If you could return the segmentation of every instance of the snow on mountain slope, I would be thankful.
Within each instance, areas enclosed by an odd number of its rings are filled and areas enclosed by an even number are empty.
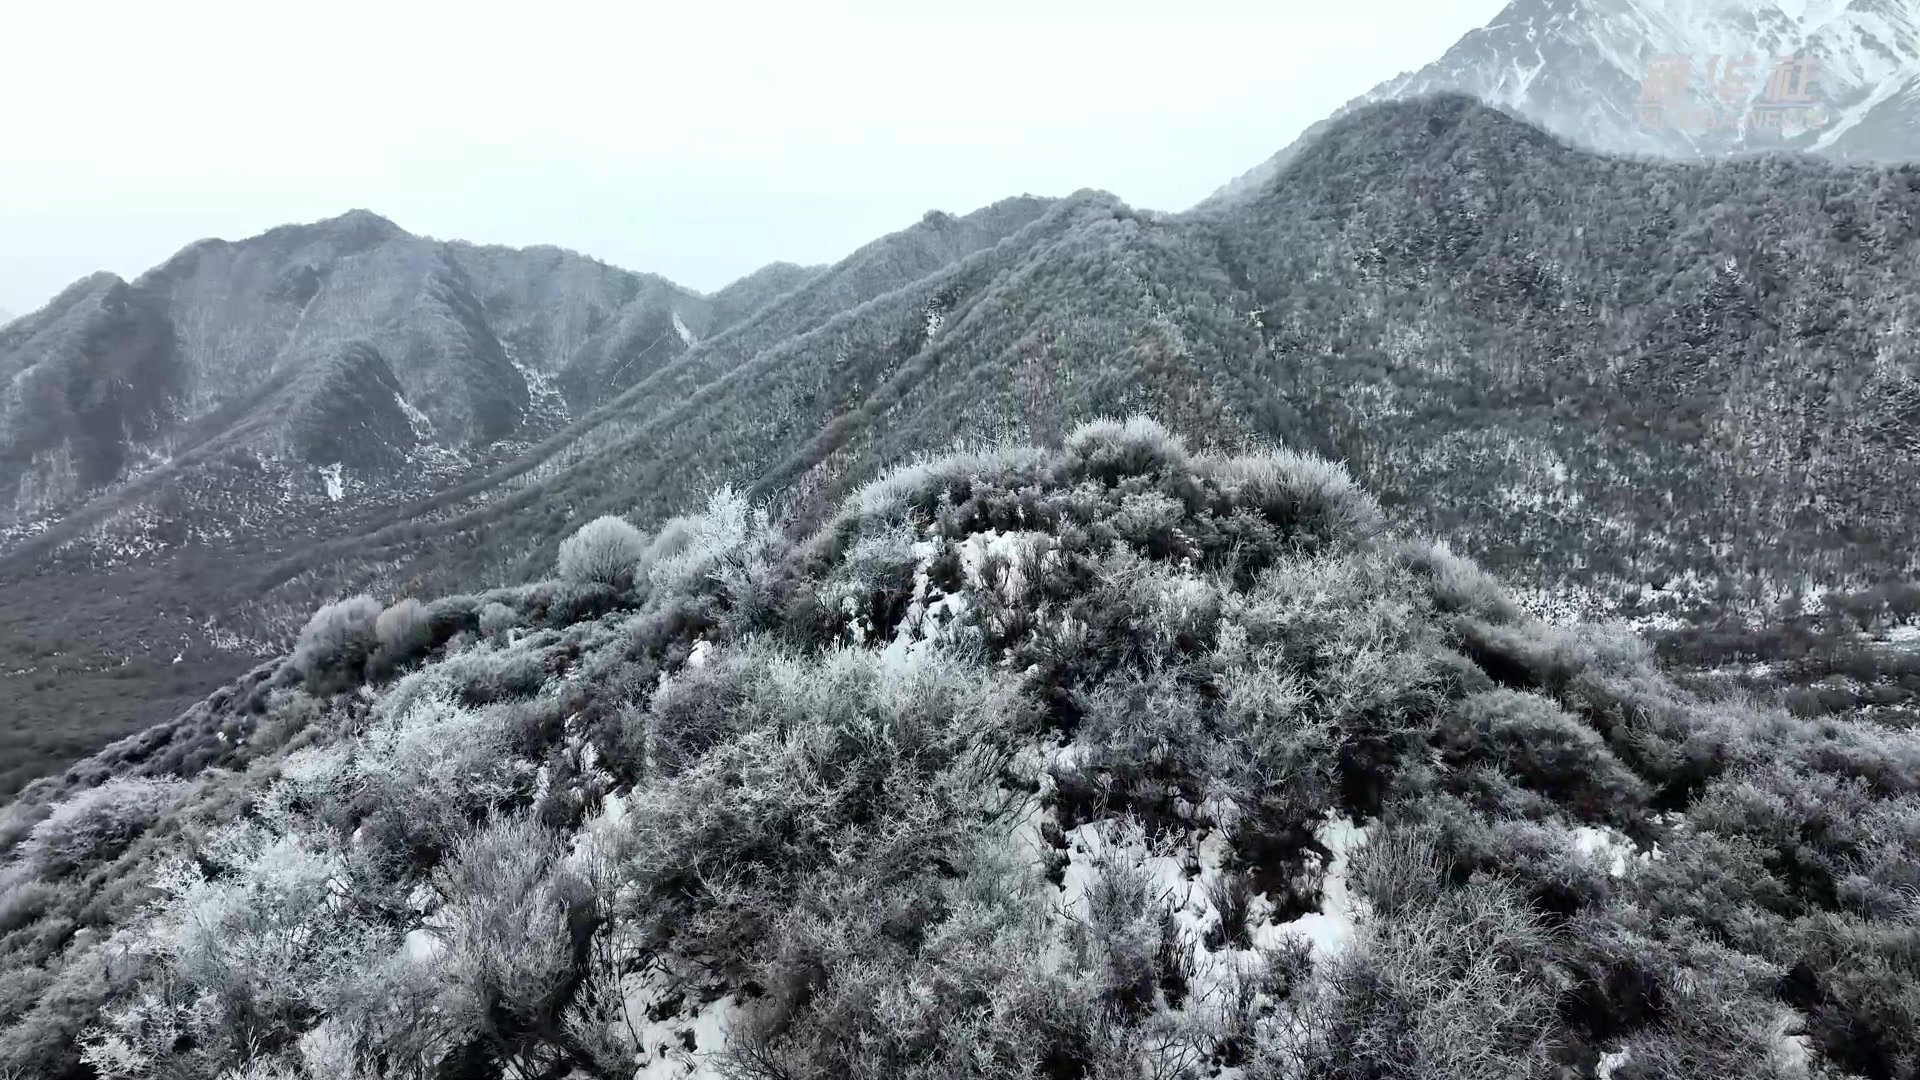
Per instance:
[[[1885,89],[1857,107],[1858,114],[1819,143],[1815,148],[1837,158],[1850,161],[1909,161],[1914,159],[1913,148],[1920,147],[1920,73],[1916,73],[1902,84],[1889,83]]]
[[[1920,108],[1920,5],[1904,0],[1515,0],[1487,25],[1471,31],[1431,65],[1390,79],[1343,108],[1336,117],[1365,104],[1437,93],[1464,92],[1538,123],[1575,143],[1606,152],[1701,158],[1770,150],[1811,150],[1844,159],[1909,160],[1920,156],[1915,121]],[[1294,145],[1217,192],[1215,198],[1257,190],[1292,159]],[[1804,81],[1808,114],[1779,108]],[[1301,137],[1303,142],[1324,131],[1324,121]]]

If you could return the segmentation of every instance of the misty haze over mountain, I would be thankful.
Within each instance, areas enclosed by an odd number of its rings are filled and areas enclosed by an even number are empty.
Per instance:
[[[0,1076],[85,1080],[799,1080],[1692,1080],[1915,1080],[1920,1055],[1920,9],[1893,0],[1552,0],[1418,5],[1381,0],[1318,10],[980,7],[923,17],[876,5],[523,12],[510,24],[398,5],[282,16],[256,6],[93,15],[37,8],[0,92],[72,76],[9,146],[26,167],[0,170],[0,301],[0,333]]]

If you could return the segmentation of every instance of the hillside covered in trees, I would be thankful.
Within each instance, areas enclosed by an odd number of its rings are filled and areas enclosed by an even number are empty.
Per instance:
[[[674,362],[716,349],[755,351],[943,267],[1026,223],[1049,203],[1020,197],[960,217],[936,213],[823,269],[772,265],[707,298],[555,249],[490,248],[421,239],[363,211],[242,241],[199,243],[133,283],[93,278],[0,336],[0,369],[13,397],[0,393],[0,445],[17,437],[16,452],[0,451],[0,487],[50,468],[61,483],[20,482],[21,500],[0,500],[0,657],[0,689],[12,706],[0,716],[0,796],[127,733],[168,718],[263,657],[281,652],[311,601],[265,597],[254,587],[267,568],[317,541],[367,533],[531,469],[595,424],[593,404]],[[469,439],[412,406],[476,370],[505,429]],[[69,468],[76,456],[98,458],[99,470]]]
[[[1920,736],[1797,718],[1758,703],[1680,689],[1630,634],[1526,617],[1492,577],[1442,545],[1404,538],[1339,467],[1287,448],[1202,454],[1150,421],[1080,426],[1056,448],[984,447],[891,470],[797,534],[733,490],[647,534],[609,517],[568,536],[542,580],[480,593],[382,603],[356,597],[317,611],[288,658],[263,665],[186,715],[29,789],[0,822],[0,1069],[52,1077],[1424,1077],[1913,1077],[1920,1068]]]
[[[889,463],[966,438],[1053,437],[1092,415],[1146,409],[1217,445],[1280,437],[1345,462],[1398,518],[1469,550],[1533,594],[1563,598],[1575,609],[1676,614],[1764,610],[1809,584],[1863,586],[1912,574],[1919,306],[1920,169],[1850,169],[1785,157],[1707,166],[1611,159],[1571,149],[1514,118],[1463,98],[1438,98],[1359,111],[1304,151],[1259,197],[1181,217],[1134,210],[1100,192],[1076,193],[993,246],[770,345],[707,350],[616,399],[570,441],[436,514],[305,550],[266,579],[329,592],[361,566],[382,568],[352,583],[512,581],[552,558],[552,538],[603,512],[632,512],[645,523],[722,482],[789,499],[813,519]]]

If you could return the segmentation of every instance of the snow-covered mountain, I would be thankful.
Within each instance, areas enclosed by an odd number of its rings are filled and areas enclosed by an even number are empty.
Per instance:
[[[556,248],[490,248],[413,236],[376,214],[358,210],[328,221],[278,228],[248,240],[198,242],[131,283],[104,272],[74,284],[43,309],[0,328],[0,527],[48,514],[190,451],[239,448],[260,457],[393,470],[417,445],[483,450],[503,440],[537,438],[555,425],[542,408],[542,388],[555,384],[575,410],[589,408],[716,327],[712,302],[656,276],[626,272]],[[343,429],[326,417],[357,421]]]
[[[1699,158],[1772,150],[1808,150],[1847,160],[1912,160],[1920,155],[1920,6],[1913,0],[1514,0],[1491,23],[1467,34],[1432,65],[1392,78],[1343,108],[1336,117],[1364,104],[1444,92],[1464,92],[1533,121],[1583,146],[1609,152]],[[1291,158],[1296,146],[1324,131],[1325,121],[1273,158],[1226,186],[1217,196],[1256,190]]]

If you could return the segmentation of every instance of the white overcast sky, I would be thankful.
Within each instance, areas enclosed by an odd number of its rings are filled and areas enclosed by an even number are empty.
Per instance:
[[[1138,207],[1181,210],[1289,142],[1300,130],[1385,78],[1428,62],[1503,6],[1503,0],[1270,0],[1197,3],[1178,0],[742,3],[729,0],[479,3],[113,1],[18,4],[0,16],[0,308],[24,314],[76,278],[103,268],[131,278],[201,236],[238,237],[363,206],[423,235],[516,245],[553,243],[709,291],[771,260],[827,263],[935,208],[961,213],[1009,195],[1105,188]]]

